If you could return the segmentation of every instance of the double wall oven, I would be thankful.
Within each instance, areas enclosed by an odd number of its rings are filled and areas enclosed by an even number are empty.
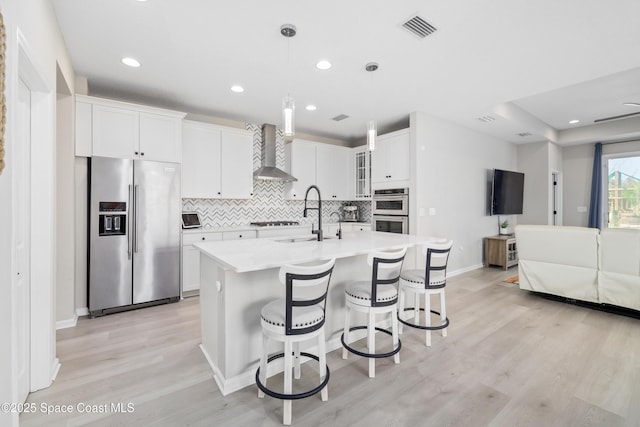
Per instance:
[[[409,206],[409,191],[406,187],[399,189],[374,190],[373,203],[373,225],[375,231],[398,233],[399,234],[408,234],[409,230],[408,224]]]

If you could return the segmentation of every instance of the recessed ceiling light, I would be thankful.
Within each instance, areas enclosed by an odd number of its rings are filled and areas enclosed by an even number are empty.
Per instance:
[[[580,120],[575,119],[570,121],[569,120],[569,124],[576,124],[580,122]]]
[[[235,85],[231,87],[231,91],[235,92],[236,93],[240,93],[244,92],[244,88],[242,86],[238,85]]]
[[[140,67],[140,62],[133,58],[129,57],[124,57],[126,58],[122,58],[122,62],[126,65],[135,68]]]
[[[306,110],[310,111],[314,111],[318,108],[314,105],[311,104],[306,106]]]
[[[622,105],[628,106],[635,107],[640,107],[640,103],[634,102],[626,102]]]
[[[326,70],[331,68],[332,66],[331,62],[330,62],[327,60],[321,60],[317,62],[316,67],[321,70]]]

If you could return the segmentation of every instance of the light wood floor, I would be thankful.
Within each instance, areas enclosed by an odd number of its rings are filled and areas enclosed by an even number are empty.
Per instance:
[[[293,425],[304,426],[640,426],[640,320],[539,298],[501,280],[518,272],[514,267],[506,272],[494,268],[477,270],[450,279],[447,288],[447,307],[451,323],[447,339],[434,333],[432,348],[425,348],[423,332],[407,328],[402,336],[401,364],[395,366],[391,360],[378,360],[376,379],[367,378],[367,360],[353,356],[343,362],[340,351],[333,351],[327,359],[331,370],[328,402],[321,402],[319,395],[293,402]],[[178,303],[92,319],[80,318],[77,327],[59,331],[57,347],[62,367],[52,387],[31,394],[27,402],[72,405],[74,414],[22,414],[20,426],[184,426],[279,426],[282,419],[282,403],[272,398],[258,399],[254,385],[223,398],[199,349],[199,305],[196,297]],[[80,401],[89,404],[134,403],[135,412],[78,414],[75,408]]]

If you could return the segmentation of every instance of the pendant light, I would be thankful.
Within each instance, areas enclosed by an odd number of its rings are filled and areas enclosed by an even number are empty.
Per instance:
[[[367,125],[367,141],[368,149],[371,151],[375,150],[375,145],[377,134],[377,128],[376,123],[374,120],[370,120]]]
[[[375,150],[375,145],[377,137],[377,125],[374,119],[367,122],[367,144],[369,151]],[[365,70],[372,73],[378,69],[378,63],[374,62],[366,63]]]
[[[295,133],[295,102],[288,92],[286,97],[283,98],[282,105],[282,125],[285,137],[292,138]],[[296,27],[291,24],[285,24],[281,26],[280,33],[287,38],[287,56],[288,68],[290,68],[290,46],[289,39],[296,35]]]

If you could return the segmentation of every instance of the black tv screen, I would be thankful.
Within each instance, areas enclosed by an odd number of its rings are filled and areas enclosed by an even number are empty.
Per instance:
[[[505,215],[522,214],[523,206],[524,173],[495,169],[494,171],[492,191],[492,206],[491,213],[495,215]]]

